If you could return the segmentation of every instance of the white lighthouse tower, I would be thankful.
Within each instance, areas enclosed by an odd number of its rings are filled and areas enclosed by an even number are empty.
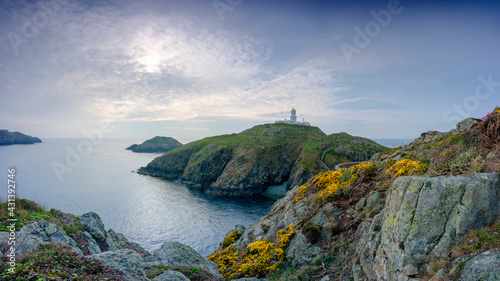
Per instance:
[[[292,107],[290,120],[292,124],[294,123],[298,123],[297,122],[296,110],[293,108]]]
[[[290,118],[290,120],[286,120],[275,121],[275,123],[283,123],[287,124],[298,125],[310,126],[312,125],[308,122],[302,121],[303,122],[297,121],[296,109],[292,108]]]

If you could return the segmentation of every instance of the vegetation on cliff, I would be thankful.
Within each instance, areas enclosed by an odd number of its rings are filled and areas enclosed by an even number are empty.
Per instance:
[[[31,135],[26,135],[19,132],[10,132],[7,130],[0,130],[0,145],[4,145],[23,144],[29,144],[40,143],[42,142],[39,138],[30,136]]]
[[[164,153],[176,148],[182,146],[182,144],[173,138],[169,137],[163,137],[157,136],[153,138],[145,141],[141,144],[134,144],[125,149],[130,150],[139,153]]]
[[[495,265],[494,253],[500,246],[500,222],[494,213],[500,211],[500,200],[497,200],[500,166],[500,109],[496,108],[482,119],[467,119],[457,124],[457,128],[447,133],[427,132],[408,145],[376,154],[371,160],[345,169],[318,173],[306,183],[296,187],[276,203],[268,214],[242,232],[231,232],[211,258],[217,263],[222,274],[228,280],[245,276],[266,277],[270,280],[318,280],[326,276],[331,280],[369,280],[383,278],[390,280],[406,280],[409,276],[418,280],[455,280],[471,273],[472,258],[481,256],[483,270],[496,277],[500,272],[487,268]],[[284,254],[284,258],[276,268],[261,267],[249,274],[243,274],[240,268],[251,244],[266,241],[270,244],[285,225],[293,225],[294,234]],[[407,266],[403,269],[393,269],[403,262]],[[383,258],[391,252],[399,257]],[[417,253],[435,250],[428,256]],[[409,237],[397,241],[398,235],[404,237]],[[390,194],[392,201],[386,202]],[[406,260],[399,261],[404,254]],[[377,268],[377,262],[383,265]]]
[[[388,149],[370,140],[364,138],[351,136],[345,133],[326,135],[318,127],[283,124],[268,124],[256,126],[241,133],[211,137],[190,143],[169,152],[155,159],[145,167],[139,168],[139,173],[166,178],[171,180],[178,179],[192,185],[202,187],[212,194],[238,196],[262,193],[267,186],[280,185],[286,182],[288,187],[302,184],[315,174],[325,169],[325,166],[333,168],[337,163],[367,160],[374,154]]]

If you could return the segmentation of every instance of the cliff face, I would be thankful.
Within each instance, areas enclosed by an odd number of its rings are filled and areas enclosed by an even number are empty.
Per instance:
[[[169,137],[162,137],[158,136],[146,141],[141,144],[134,144],[125,149],[134,151],[132,152],[145,153],[164,153],[176,148],[182,146],[182,144],[173,138]]]
[[[40,143],[42,142],[39,138],[30,136],[31,135],[25,135],[19,132],[10,132],[7,130],[0,130],[0,145],[4,145],[23,144],[29,144]]]
[[[301,126],[282,124],[271,125],[260,125],[237,134],[217,136],[190,143],[169,152],[155,159],[145,167],[139,168],[139,173],[153,176],[162,177],[171,180],[179,179],[192,186],[203,188],[209,193],[218,195],[241,196],[261,193],[269,186],[280,185],[286,182],[288,187],[303,183],[323,168],[316,161],[323,160],[325,164],[333,168],[335,164],[344,161],[366,160],[374,154],[388,149],[369,140],[350,136],[344,133],[327,136],[318,127]]]

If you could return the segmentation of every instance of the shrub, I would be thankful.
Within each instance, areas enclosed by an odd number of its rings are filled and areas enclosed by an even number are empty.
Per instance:
[[[296,193],[295,202],[297,202],[303,199],[305,195],[305,194],[307,191],[307,185],[305,184],[303,185],[298,189]]]
[[[390,167],[385,173],[389,175],[394,179],[400,176],[409,176],[420,175],[426,172],[427,166],[427,164],[422,163],[418,161],[415,161],[407,159],[404,159],[399,161]]]
[[[224,248],[232,244],[238,240],[241,236],[243,234],[242,232],[238,230],[235,230],[233,231],[225,237],[222,243],[222,247]]]
[[[282,267],[285,256],[284,252],[295,233],[294,229],[295,225],[290,225],[284,229],[278,231],[276,235],[276,243],[267,239],[255,241],[247,246],[245,251],[240,254],[233,245],[231,245],[209,256],[208,259],[216,263],[221,274],[226,279],[233,279],[239,277],[261,277],[271,272],[277,271]]]
[[[375,173],[376,167],[373,163],[365,162],[354,166],[346,170],[341,169],[336,171],[330,171],[318,174],[313,178],[313,182],[322,190],[318,196],[317,202],[321,204],[335,198],[335,197],[349,192],[349,190],[355,183],[363,180],[367,177]]]
[[[2,266],[0,269],[0,278],[3,280],[93,280],[124,280],[124,274],[114,269],[111,269],[103,265],[97,260],[91,258],[81,257],[68,246],[64,244],[52,243],[54,244],[42,245],[35,250],[30,252],[20,260],[14,274],[7,272],[7,268]]]

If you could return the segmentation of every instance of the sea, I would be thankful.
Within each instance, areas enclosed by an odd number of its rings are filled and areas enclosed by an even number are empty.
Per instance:
[[[176,241],[189,245],[204,256],[211,254],[229,231],[239,224],[246,227],[255,222],[262,216],[266,215],[275,201],[263,196],[257,196],[249,198],[231,198],[210,196],[197,189],[191,189],[180,183],[138,174],[136,170],[162,154],[136,153],[124,149],[134,143],[141,143],[143,139],[105,139],[92,141],[85,139],[44,139],[42,143],[30,145],[20,145],[0,146],[0,177],[3,183],[0,187],[0,196],[5,202],[8,192],[7,182],[9,171],[15,168],[16,196],[33,200],[47,209],[55,208],[67,213],[79,215],[92,211],[99,214],[107,230],[112,229],[125,235],[129,240],[138,243],[151,253],[165,242]],[[378,143],[392,148],[411,142],[411,139],[376,139]]]
[[[92,211],[99,214],[107,230],[112,229],[125,235],[129,240],[137,243],[150,252],[159,248],[164,242],[176,241],[189,245],[204,256],[212,253],[229,231],[239,224],[246,227],[255,222],[262,216],[266,215],[273,205],[273,200],[262,196],[247,198],[227,198],[210,196],[179,183],[142,175],[136,173],[137,169],[145,165],[162,154],[136,153],[124,149],[132,144],[141,142],[144,140],[126,139],[105,139],[93,142],[85,139],[44,139],[42,144],[0,146],[0,174],[3,184],[0,185],[0,196],[5,202],[8,190],[7,182],[9,169],[15,169],[16,196],[36,201],[47,209],[55,208],[67,213],[79,215]]]

